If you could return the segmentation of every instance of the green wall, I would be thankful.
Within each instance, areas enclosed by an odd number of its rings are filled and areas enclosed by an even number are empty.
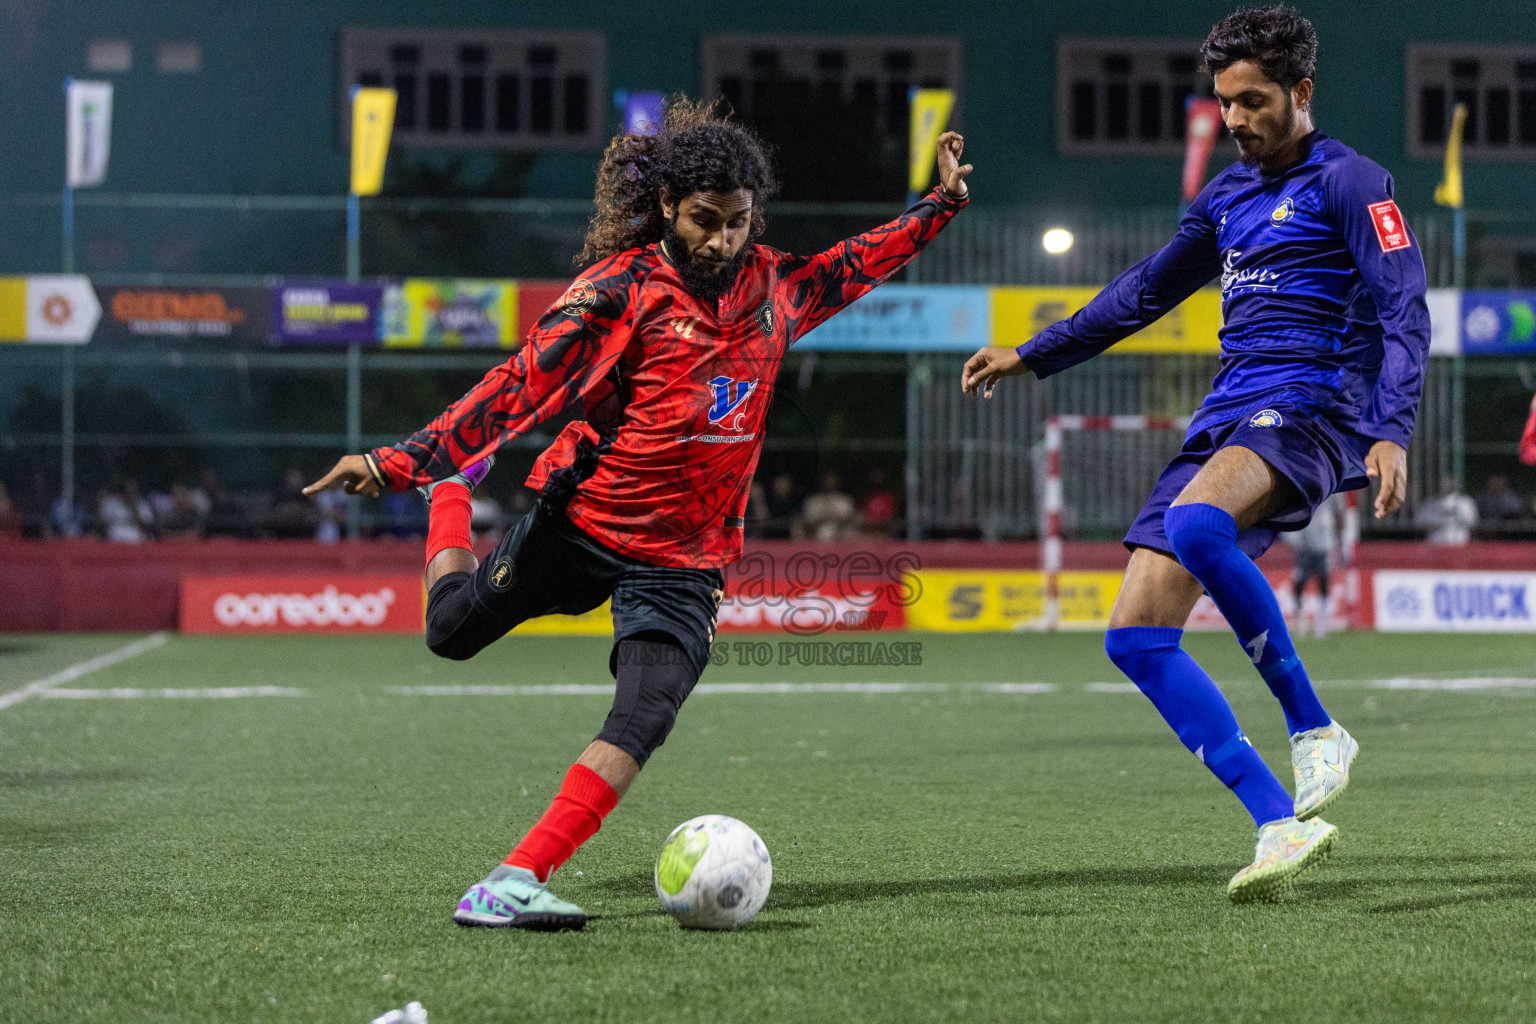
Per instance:
[[[564,0],[555,4],[374,0],[160,3],[15,0],[0,6],[0,137],[7,141],[0,165],[0,192],[53,191],[62,176],[62,79],[84,74],[88,39],[122,37],[134,43],[135,68],[110,78],[119,84],[109,189],[131,191],[334,193],[344,188],[346,158],[337,141],[337,67],[341,29],[350,24],[601,28],[609,39],[609,88],[688,90],[697,85],[699,37],[713,30],[955,34],[963,43],[962,121],[978,171],[973,179],[978,201],[1005,204],[1167,204],[1177,187],[1178,160],[1063,158],[1055,154],[1053,118],[1054,42],[1058,35],[1200,37],[1232,2],[1150,3],[1081,0],[1071,3],[887,0],[778,0],[770,4],[723,5],[692,0],[640,3]],[[1404,48],[1410,41],[1536,42],[1530,2],[1302,1],[1299,6],[1316,22],[1322,43],[1316,109],[1320,127],[1383,163],[1397,175],[1406,206],[1426,204],[1439,170],[1433,162],[1403,156]],[[531,194],[548,197],[584,197],[590,188],[594,153],[542,158],[529,177]],[[1536,194],[1536,164],[1488,161],[1470,165],[1470,202]],[[196,75],[162,76],[153,69],[156,40],[194,37],[202,43],[203,70]]]

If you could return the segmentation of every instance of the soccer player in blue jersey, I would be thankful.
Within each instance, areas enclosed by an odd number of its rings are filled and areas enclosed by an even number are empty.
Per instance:
[[[1382,167],[1314,129],[1310,110],[1317,43],[1312,25],[1291,7],[1241,9],[1215,25],[1202,47],[1203,61],[1242,159],[1217,175],[1190,206],[1171,242],[1119,276],[1084,308],[1017,348],[983,348],[965,364],[961,387],[989,395],[1000,378],[1030,372],[1042,378],[1089,359],[1159,318],[1200,287],[1220,277],[1224,316],[1221,367],[1210,394],[1192,419],[1181,453],[1166,469],[1124,541],[1132,554],[1105,640],[1108,657],[1148,696],[1188,749],[1242,801],[1259,829],[1255,861],[1232,878],[1227,894],[1235,901],[1277,898],[1289,892],[1299,872],[1327,857],[1337,830],[1316,816],[1344,791],[1358,744],[1323,710],[1297,654],[1272,590],[1254,561],[1283,530],[1299,529],[1330,494],[1380,481],[1374,515],[1389,516],[1405,498],[1406,454],[1420,397],[1430,335],[1422,258],[1393,200],[1393,179]],[[1217,686],[1181,648],[1182,627],[1202,590],[1209,593],[1284,710],[1297,785],[1294,800],[1253,749]]]

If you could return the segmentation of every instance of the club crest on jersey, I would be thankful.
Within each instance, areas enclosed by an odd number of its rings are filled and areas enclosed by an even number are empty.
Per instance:
[[[765,300],[757,307],[754,317],[757,325],[765,338],[772,339],[774,335],[775,323],[775,315],[771,300]]]
[[[726,376],[719,376],[708,381],[713,394],[713,403],[708,413],[708,419],[711,423],[720,424],[748,399],[757,386],[758,380],[742,381]]]
[[[590,310],[595,306],[597,295],[595,287],[591,282],[583,278],[575,280],[561,298],[558,305],[563,312],[574,315],[580,315]]]
[[[1274,409],[1263,409],[1254,414],[1249,421],[1249,425],[1253,427],[1266,428],[1283,426],[1284,421],[1282,415]]]
[[[503,556],[493,566],[488,579],[489,584],[494,591],[503,592],[511,588],[516,576],[514,565],[509,557]]]
[[[1276,224],[1280,224],[1290,220],[1294,216],[1295,210],[1295,206],[1293,200],[1287,196],[1272,212],[1270,216],[1272,223]]]

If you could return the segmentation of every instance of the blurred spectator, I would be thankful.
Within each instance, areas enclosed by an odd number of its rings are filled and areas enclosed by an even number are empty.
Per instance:
[[[0,540],[9,540],[20,539],[23,534],[23,520],[20,512],[8,495],[4,483],[0,481]]]
[[[251,535],[250,520],[242,508],[223,486],[214,470],[208,469],[203,472],[201,487],[193,492],[193,501],[197,500],[197,493],[202,493],[208,504],[205,519],[205,532],[207,536],[226,536],[245,537]]]
[[[1520,498],[1510,487],[1509,478],[1504,475],[1491,475],[1484,488],[1476,497],[1476,504],[1479,516],[1484,521],[1518,519],[1522,512],[1522,503]]]
[[[78,498],[72,501],[66,501],[65,497],[61,494],[52,501],[49,514],[49,522],[53,533],[60,536],[72,538],[83,536],[86,531],[87,516],[84,502]]]
[[[204,518],[199,512],[192,498],[191,491],[184,485],[177,483],[172,485],[170,496],[170,507],[161,525],[162,535],[169,539],[200,539],[204,529]]]
[[[812,539],[820,541],[835,541],[847,537],[859,528],[859,516],[853,497],[842,491],[838,474],[829,471],[822,476],[820,489],[807,497],[792,530],[795,539]]]
[[[24,536],[31,538],[45,538],[54,534],[50,521],[50,508],[52,501],[46,475],[40,470],[32,473],[27,489],[15,502],[23,522]]]
[[[341,539],[347,500],[345,494],[338,490],[325,490],[314,496],[319,516],[319,521],[314,538],[318,543],[327,544],[336,543]]]
[[[142,494],[136,479],[131,476],[123,480],[122,499],[147,539],[151,539],[158,535],[158,526],[159,518],[151,503]]]
[[[774,475],[763,496],[762,517],[758,521],[758,535],[765,538],[786,539],[791,536],[792,521],[799,509],[794,480],[788,473],[781,472]]]
[[[1478,510],[1474,499],[1460,493],[1454,477],[1447,476],[1442,478],[1441,496],[1429,501],[1418,510],[1416,522],[1419,527],[1429,531],[1427,539],[1430,544],[1463,546],[1469,542],[1471,529],[1478,522]]]
[[[427,507],[414,490],[388,493],[382,497],[383,525],[385,534],[401,539],[406,539],[425,535],[427,531]]]
[[[318,509],[312,500],[301,493],[306,483],[305,475],[298,468],[290,468],[286,473],[281,494],[269,510],[266,520],[267,530],[275,537],[289,539],[308,539],[314,537],[319,521]]]
[[[137,517],[122,495],[103,486],[98,492],[96,511],[97,530],[106,540],[118,543],[140,543],[147,539]]]
[[[899,507],[897,496],[886,484],[884,468],[877,466],[870,470],[867,489],[859,507],[865,531],[880,536],[890,536],[894,534]]]
[[[767,490],[760,480],[754,479],[750,487],[745,520],[746,535],[753,538],[762,537],[769,520]]]
[[[1344,525],[1344,498],[1335,493],[1317,507],[1308,525],[1301,530],[1281,534],[1293,549],[1293,588],[1295,628],[1298,632],[1306,606],[1305,586],[1309,580],[1316,580],[1317,602],[1311,609],[1314,634],[1319,640],[1327,635],[1329,614],[1329,565]]]

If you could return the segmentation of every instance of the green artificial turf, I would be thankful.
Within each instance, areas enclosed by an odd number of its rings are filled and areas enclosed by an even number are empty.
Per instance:
[[[922,665],[850,668],[716,665],[704,681],[949,683],[938,693],[698,694],[620,809],[554,879],[554,890],[595,915],[584,932],[546,935],[454,927],[449,917],[461,892],[497,862],[541,811],[607,711],[604,696],[400,696],[386,688],[427,684],[606,683],[606,641],[512,637],[463,665],[435,660],[415,638],[173,638],[164,646],[63,685],[73,688],[294,686],[304,696],[231,699],[28,699],[0,711],[0,1021],[358,1022],[419,999],[434,1022],[635,1020],[1084,1021],[1532,1021],[1536,1007],[1536,689],[1397,690],[1368,685],[1389,676],[1532,676],[1533,643],[1526,637],[1339,636],[1301,646],[1327,707],[1362,742],[1351,791],[1327,817],[1342,829],[1337,853],[1282,905],[1231,906],[1223,885],[1252,856],[1252,826],[1238,803],[1189,755],[1139,694],[1085,690],[1087,682],[1120,682],[1095,635],[905,635],[922,645]],[[650,882],[654,855],[676,823],[711,811],[743,818],[765,838],[776,876],[767,908],[740,933],[684,933],[661,911]],[[1222,683],[1256,746],[1289,782],[1283,717],[1229,635],[1190,635],[1188,645]],[[0,694],[123,644],[132,637],[5,637],[0,644]],[[962,685],[977,682],[1052,682],[1053,693],[997,693]]]

